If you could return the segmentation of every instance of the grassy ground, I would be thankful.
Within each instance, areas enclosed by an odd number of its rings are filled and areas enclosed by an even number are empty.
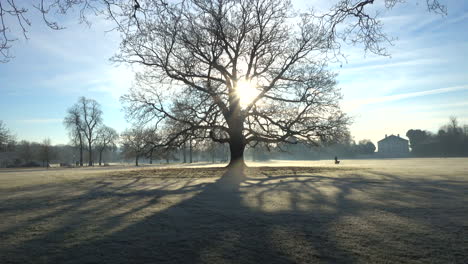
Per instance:
[[[148,167],[137,169],[126,167],[63,169],[0,170],[0,263],[468,263],[468,159],[404,159],[400,160],[345,160],[338,166],[328,165],[332,162],[301,162],[251,163],[252,167],[242,172],[246,179],[233,187],[232,173],[223,168],[178,168]]]

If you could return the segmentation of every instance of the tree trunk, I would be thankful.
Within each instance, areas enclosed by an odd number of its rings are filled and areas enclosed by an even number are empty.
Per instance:
[[[89,149],[89,159],[88,166],[93,166],[92,153],[91,143],[90,141],[88,145]]]
[[[81,141],[80,142],[80,160],[79,162],[81,168],[83,165],[83,145]]]
[[[135,160],[135,165],[138,166],[139,166],[138,161],[139,157],[140,156],[136,155]]]
[[[151,150],[150,155],[150,164],[154,163],[153,162],[153,150]]]
[[[187,159],[185,158],[187,158],[186,155],[187,157],[186,153],[187,155],[186,150],[186,144],[184,141],[183,148],[183,163],[187,163]]]
[[[193,162],[192,157],[193,153],[192,146],[192,141],[190,138],[189,147],[189,163],[192,163]]]
[[[233,118],[229,124],[229,128],[230,140],[229,144],[230,148],[231,159],[228,167],[232,167],[234,165],[239,165],[239,167],[245,166],[244,160],[245,140],[243,133],[243,120],[240,118]]]
[[[101,150],[99,154],[99,166],[103,165],[102,164],[102,154],[103,150]]]
[[[228,144],[230,145],[230,149],[231,159],[229,164],[228,167],[232,167],[234,165],[238,165],[245,166],[244,160],[244,156],[245,144],[242,143],[242,141],[236,140],[231,139],[231,142]]]

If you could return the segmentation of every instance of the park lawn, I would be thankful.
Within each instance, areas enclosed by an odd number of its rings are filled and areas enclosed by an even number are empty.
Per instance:
[[[468,159],[403,159],[399,160],[345,160],[337,167],[324,162],[298,162],[252,163],[243,173],[246,179],[238,185],[224,179],[232,176],[222,167],[177,167],[114,168],[98,169],[0,170],[0,263],[468,263]]]

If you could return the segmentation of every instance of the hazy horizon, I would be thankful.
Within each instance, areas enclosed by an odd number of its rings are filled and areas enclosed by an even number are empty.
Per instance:
[[[405,3],[383,13],[385,29],[391,37],[395,37],[394,46],[387,45],[391,58],[364,53],[362,47],[345,47],[343,51],[348,57],[346,62],[330,64],[330,68],[338,73],[337,79],[343,94],[343,110],[355,120],[349,129],[355,140],[369,139],[374,143],[390,134],[404,136],[409,129],[420,129],[437,132],[438,128],[448,122],[450,116],[456,116],[461,124],[468,124],[468,95],[468,36],[465,31],[468,20],[468,2],[447,1],[448,13],[446,17],[424,11],[425,7],[412,3]],[[126,121],[119,99],[131,86],[134,72],[129,66],[111,64],[108,59],[118,50],[119,37],[115,32],[105,33],[112,25],[101,18],[92,18],[92,28],[77,23],[77,16],[67,16],[63,23],[67,29],[56,31],[48,29],[41,21],[38,13],[31,12],[32,27],[28,30],[29,40],[19,39],[12,48],[15,59],[0,66],[0,118],[19,140],[40,141],[47,137],[52,139],[52,144],[65,144],[69,142],[67,133],[62,123],[67,110],[81,96],[96,99],[102,106],[104,123],[120,132],[131,125]],[[305,8],[305,1],[294,0],[293,4],[298,8]],[[309,6],[316,6],[318,1],[312,1]]]

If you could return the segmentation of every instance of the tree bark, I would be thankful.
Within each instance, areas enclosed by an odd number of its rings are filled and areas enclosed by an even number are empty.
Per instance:
[[[192,157],[193,153],[192,146],[192,141],[190,138],[189,147],[189,163],[192,163],[193,162]]]
[[[83,142],[81,136],[79,137],[80,143],[80,167],[84,166],[83,165],[83,147],[84,149]]]
[[[89,159],[88,166],[93,166],[92,153],[92,146],[90,141],[88,145],[89,149]]]
[[[83,165],[83,146],[81,143],[80,148],[80,160],[79,162],[81,168]]]
[[[229,144],[230,148],[231,159],[228,167],[232,167],[235,165],[241,167],[245,166],[244,160],[245,140],[243,133],[243,119],[239,117],[235,117],[230,120],[229,124],[230,132],[229,130],[230,138]]]
[[[183,163],[187,163],[187,162],[186,155],[187,157],[186,153],[187,155],[186,150],[186,144],[184,141],[183,148]]]
[[[102,164],[102,154],[103,150],[101,150],[99,154],[99,166],[103,165]]]
[[[238,165],[245,166],[244,157],[245,144],[242,143],[242,141],[236,140],[231,140],[230,144],[229,142],[230,148],[231,159],[229,164],[228,167],[232,167],[234,165]]]

